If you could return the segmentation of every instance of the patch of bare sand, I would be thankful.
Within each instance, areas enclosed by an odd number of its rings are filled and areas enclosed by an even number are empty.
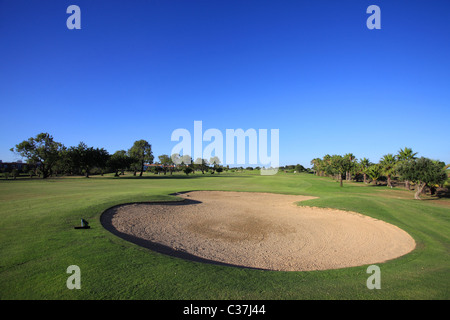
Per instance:
[[[289,271],[299,271],[332,269],[379,263],[407,254],[415,248],[415,242],[411,236],[397,226],[356,213],[337,210],[295,206],[296,202],[314,198],[305,196],[242,192],[195,191],[179,194],[185,201],[174,203],[129,204],[115,207],[105,211],[101,218],[102,224],[110,231],[127,240],[159,252],[197,261],[261,269]]]

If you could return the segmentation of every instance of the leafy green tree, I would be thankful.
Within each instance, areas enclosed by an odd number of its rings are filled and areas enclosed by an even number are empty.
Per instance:
[[[26,158],[29,164],[34,164],[39,165],[44,179],[50,176],[52,172],[53,168],[55,164],[59,158],[61,149],[64,146],[60,143],[55,141],[51,135],[47,133],[39,133],[36,137],[32,137],[27,140],[25,140],[15,146],[15,148],[9,149],[13,152],[18,153],[21,157]]]
[[[80,142],[78,146],[69,148],[68,151],[68,156],[70,159],[72,165],[80,171],[83,172],[84,170],[85,177],[89,179],[90,171],[93,167],[97,167],[102,169],[105,168],[107,162],[109,158],[109,154],[106,150],[97,148],[89,147],[83,142]]]
[[[191,167],[187,166],[183,169],[183,172],[187,175],[189,175],[192,171],[193,173],[193,169]]]
[[[327,154],[323,157],[322,164],[323,173],[328,176],[336,174],[335,173],[335,163],[333,162],[333,158],[331,155]],[[336,160],[335,158],[334,160]]]
[[[445,164],[440,163],[424,157],[416,159],[412,159],[401,163],[398,167],[398,172],[402,178],[406,180],[411,181],[417,184],[417,188],[415,194],[415,199],[421,200],[419,195],[422,193],[425,186],[430,186],[443,184],[448,178],[447,174],[445,171]]]
[[[171,159],[174,164],[174,167],[175,171],[181,171],[184,166],[183,160],[186,160],[180,154],[176,153],[171,155]]]
[[[151,164],[153,163],[154,157],[152,152],[152,148],[150,143],[145,140],[139,140],[134,142],[133,146],[130,148],[128,152],[130,157],[136,159],[136,164],[135,162],[136,169],[139,168],[140,172],[140,176],[142,176],[144,171],[144,166],[146,163]]]
[[[399,164],[402,163],[407,162],[407,161],[416,159],[417,152],[412,152],[414,151],[410,148],[405,147],[404,149],[400,149],[398,152],[397,157]],[[409,180],[405,180],[405,186],[409,191],[410,189],[410,184]]]
[[[181,163],[181,156],[177,153],[171,155],[171,159],[175,166],[180,165]]]
[[[392,181],[391,183],[392,175],[396,173],[395,172],[397,164],[397,160],[395,156],[391,154],[387,154],[383,156],[383,157],[380,161],[380,163],[383,174],[385,174],[387,178],[387,185],[388,187],[392,187]]]
[[[195,161],[195,168],[196,168],[202,172],[203,175],[208,169],[208,161],[206,159],[198,158]]]
[[[108,151],[103,148],[99,148],[95,149],[95,165],[101,170],[101,174],[103,177],[104,170],[105,172],[109,160],[111,156]]]
[[[210,173],[214,174],[214,173],[217,169],[219,166],[219,165],[221,162],[219,158],[220,157],[215,156],[210,158],[209,162],[212,167],[212,172]]]
[[[60,150],[58,159],[55,162],[53,167],[53,171],[56,175],[60,173],[63,174],[67,174],[72,173],[73,169],[73,165],[69,156],[70,155],[68,150],[69,149],[64,146],[62,146],[61,150]]]
[[[132,163],[136,162],[136,159],[130,158],[125,150],[120,150],[118,151],[117,151],[112,155],[108,161],[107,165],[115,172],[115,176],[118,177],[119,175],[119,171],[122,171],[122,173],[128,168],[130,167]]]
[[[19,172],[18,169],[14,168],[13,168],[11,172],[11,176],[13,177],[13,180],[17,180],[15,179],[19,176]]]
[[[150,169],[150,173],[151,172],[155,174],[159,174],[158,175],[165,170],[163,168],[161,165],[154,165],[156,166],[152,166]]]
[[[323,171],[322,166],[323,168],[322,159],[318,158],[314,158],[310,163],[312,166],[313,171],[314,169],[314,174],[318,176],[320,176],[322,171]]]
[[[134,160],[134,162],[130,164],[129,168],[132,172],[133,170],[133,176],[136,176],[137,172],[141,170],[141,166],[140,161],[136,158],[135,158],[129,154],[129,152],[127,153],[130,158]]]
[[[191,166],[192,163],[193,165],[193,161],[190,155],[184,155],[180,157],[181,161],[182,164],[187,166]]]
[[[167,172],[167,167],[168,169],[171,165],[172,161],[170,157],[168,155],[164,154],[159,156],[158,155],[159,162],[162,166],[162,167],[164,174],[165,176]]]
[[[340,186],[342,187],[343,185],[342,176],[345,174],[347,178],[347,173],[351,172],[352,168],[354,167],[353,158],[348,156],[348,155],[343,156],[339,155],[333,155],[331,158],[331,165],[333,173],[338,175],[338,178],[340,182]]]

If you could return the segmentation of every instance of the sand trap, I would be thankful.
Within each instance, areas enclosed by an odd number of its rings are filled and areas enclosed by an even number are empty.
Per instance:
[[[111,208],[103,213],[101,221],[105,228],[124,239],[159,252],[191,260],[261,269],[292,271],[324,270],[379,263],[407,254],[415,248],[415,242],[411,236],[396,226],[359,214],[345,211],[295,206],[295,202],[311,199],[314,197],[259,193],[207,191],[197,191],[179,194],[185,201],[174,203],[129,204]]]

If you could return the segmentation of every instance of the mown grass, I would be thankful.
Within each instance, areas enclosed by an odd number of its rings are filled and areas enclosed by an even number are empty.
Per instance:
[[[450,228],[448,199],[427,199],[423,201],[413,200],[413,193],[403,190],[369,186],[359,183],[346,183],[342,189],[332,179],[303,174],[278,174],[274,176],[261,176],[254,173],[221,174],[221,175],[197,174],[187,177],[183,175],[132,177],[131,175],[117,178],[111,176],[86,178],[24,179],[0,181],[0,299],[278,299],[449,299],[449,270]],[[177,199],[171,193],[190,190],[224,190],[311,195],[319,197],[298,204],[302,205],[337,208],[354,211],[395,224],[411,234],[417,242],[417,248],[411,254],[380,264],[382,289],[370,291],[366,286],[367,266],[325,271],[301,272],[282,272],[254,270],[197,263],[167,256],[150,251],[120,239],[103,229],[99,220],[101,213],[109,207],[122,203],[145,201],[165,201]],[[81,270],[81,290],[70,290],[65,286],[68,275],[65,271],[69,265],[78,265]],[[88,230],[76,230],[72,227],[80,224],[80,218],[88,219],[92,228]]]

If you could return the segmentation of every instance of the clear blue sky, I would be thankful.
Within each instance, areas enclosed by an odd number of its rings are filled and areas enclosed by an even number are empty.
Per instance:
[[[397,152],[400,148],[409,147],[424,156],[450,163],[449,123],[450,119],[450,1],[384,1],[376,0],[334,1],[195,0],[97,1],[65,0],[43,1],[0,0],[0,160],[7,161],[18,159],[9,149],[24,140],[41,132],[47,132],[67,146],[77,145],[81,140],[90,146],[106,148],[110,153],[130,148],[135,140],[146,139],[152,144],[155,156],[170,152],[175,143],[170,140],[173,129],[184,128],[193,131],[194,120],[202,120],[203,128],[232,129],[280,129],[280,165],[301,163],[308,167],[311,159],[325,155],[351,153],[377,162],[384,154]],[[73,3],[81,8],[81,30],[68,30],[66,8]],[[366,8],[374,3],[381,8],[381,30],[368,30]]]

